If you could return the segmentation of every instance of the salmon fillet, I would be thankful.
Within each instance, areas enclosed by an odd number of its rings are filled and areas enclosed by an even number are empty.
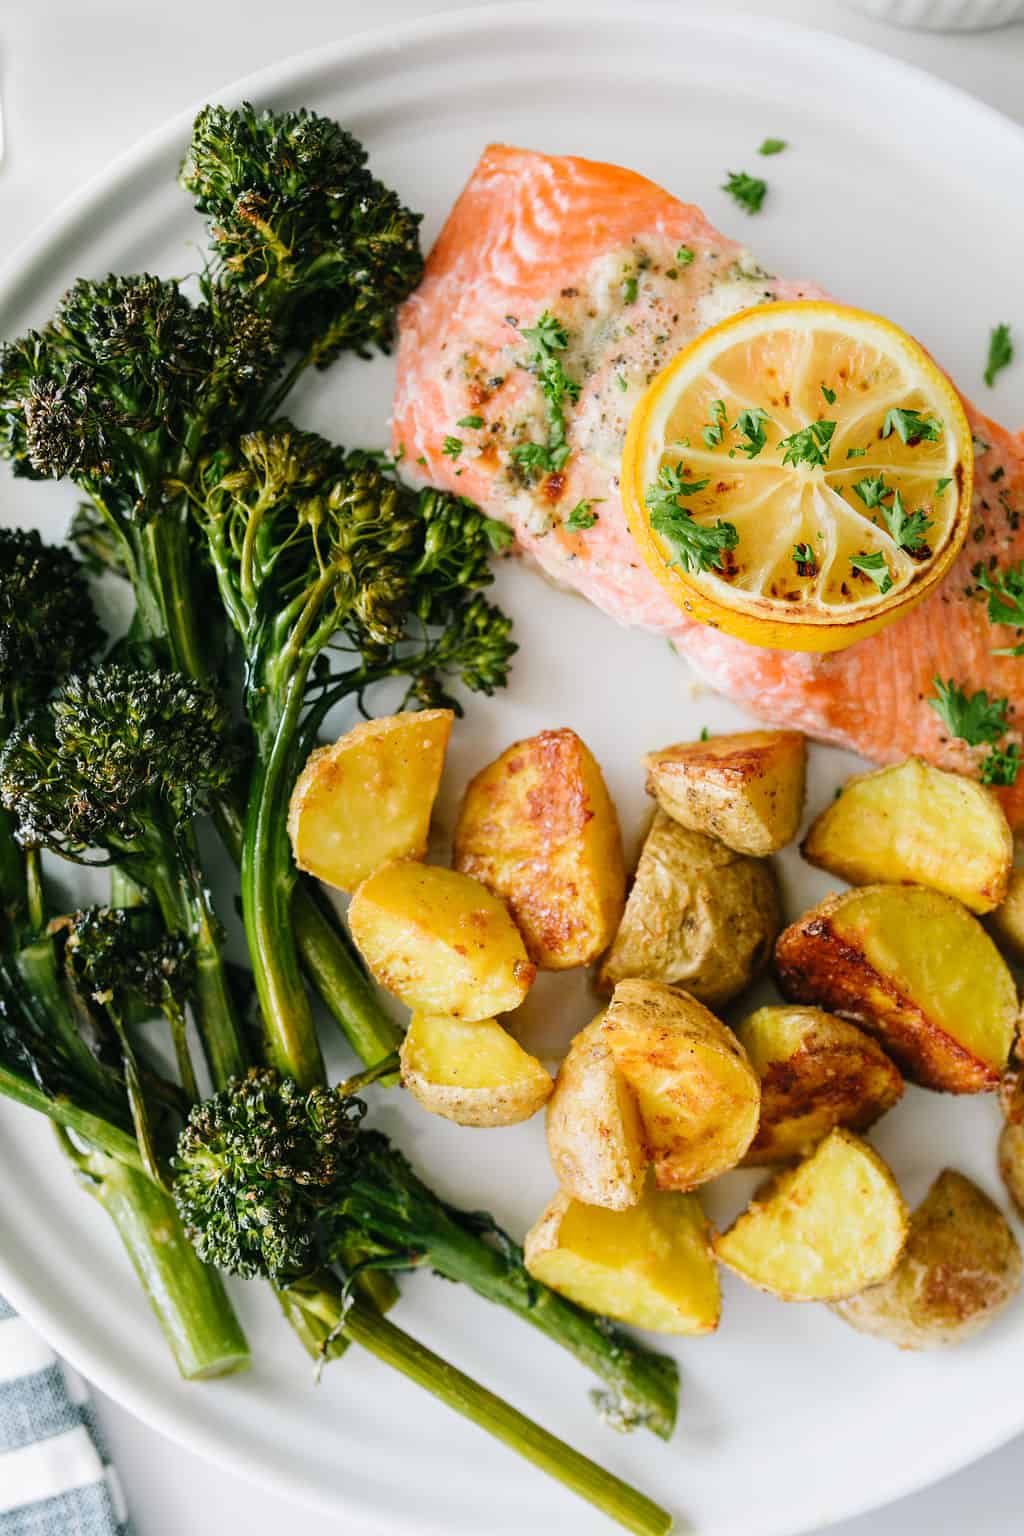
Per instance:
[[[619,465],[628,419],[648,382],[692,336],[733,312],[775,300],[828,297],[820,288],[763,273],[746,249],[714,230],[701,213],[636,173],[610,165],[495,145],[485,151],[428,258],[424,280],[402,309],[392,444],[408,477],[466,495],[513,530],[518,546],[557,584],[576,590],[617,621],[665,635],[711,685],[770,723],[793,727],[885,763],[914,753],[963,772],[976,772],[981,753],[950,737],[929,703],[935,675],[1009,700],[1013,740],[1024,694],[1024,660],[992,653],[1021,639],[1014,630],[991,624],[975,587],[980,563],[994,569],[1024,558],[1024,432],[1013,435],[964,402],[975,438],[975,495],[967,544],[944,582],[924,603],[874,636],[827,657],[759,648],[694,622],[677,609],[644,563],[628,531],[619,492]],[[522,335],[547,310],[564,325],[569,342],[558,358],[580,393],[561,402],[569,452],[563,466],[544,471],[524,465],[522,450],[548,442],[550,423],[539,379],[529,370],[530,340]],[[999,792],[1015,825],[1024,822],[1024,774],[1017,786]]]

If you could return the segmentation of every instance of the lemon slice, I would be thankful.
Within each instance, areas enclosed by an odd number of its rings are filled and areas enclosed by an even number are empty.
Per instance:
[[[630,530],[651,569],[683,610],[740,638],[763,646],[812,651],[838,650],[886,625],[924,597],[948,570],[965,538],[970,514],[973,458],[970,429],[956,390],[919,344],[892,323],[868,313],[823,302],[795,302],[748,309],[700,335],[651,382],[631,420],[623,458],[622,494]]]

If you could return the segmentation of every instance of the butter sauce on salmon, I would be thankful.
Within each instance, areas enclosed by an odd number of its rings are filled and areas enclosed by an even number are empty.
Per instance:
[[[983,567],[995,571],[1024,557],[1024,434],[1012,435],[965,403],[975,438],[975,490],[971,533],[951,573],[921,606],[866,640],[826,657],[763,649],[695,623],[674,605],[645,565],[625,525],[618,471],[629,416],[650,380],[694,335],[756,303],[827,297],[820,288],[768,275],[746,249],[716,231],[698,211],[632,171],[584,160],[493,145],[485,151],[429,257],[423,282],[402,308],[392,442],[406,474],[466,495],[514,531],[518,545],[552,581],[581,593],[615,620],[665,635],[708,682],[761,717],[889,762],[916,752],[946,767],[975,772],[981,754],[953,737],[930,704],[936,675],[1008,700],[1013,741],[1024,660],[993,654],[1021,638],[1011,627],[990,624],[977,579]],[[1024,780],[1001,792],[1012,820],[1024,820]]]

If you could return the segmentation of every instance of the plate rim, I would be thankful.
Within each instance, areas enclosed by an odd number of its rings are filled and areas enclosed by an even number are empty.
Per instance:
[[[570,0],[519,0],[440,12],[367,29],[295,53],[211,91],[156,126],[71,193],[0,263],[0,309],[12,302],[38,262],[81,221],[149,163],[185,141],[195,113],[206,103],[249,99],[258,103],[276,92],[297,89],[308,74],[329,72],[471,29],[495,38],[503,29],[561,24],[580,19],[581,5]],[[370,1519],[341,1500],[304,1483],[300,1471],[270,1470],[240,1445],[217,1449],[190,1429],[188,1412],[175,1404],[160,1403],[160,1391],[134,1383],[54,1315],[23,1286],[14,1259],[0,1252],[0,1288],[19,1312],[70,1365],[147,1426],[202,1458],[306,1507],[344,1518],[353,1536],[399,1536],[399,1528],[389,1519]],[[772,17],[772,38],[848,61],[852,55],[898,82],[908,82],[961,112],[969,112],[992,133],[1004,136],[1009,153],[1018,153],[1024,167],[1024,126],[959,85],[867,44],[793,21]],[[1024,1401],[1015,1419],[961,1437],[955,1449],[933,1447],[927,1456],[916,1456],[909,1471],[897,1470],[825,1517],[829,1523],[857,1518],[927,1488],[979,1461],[1024,1432]],[[653,0],[633,0],[629,21],[719,37],[765,22],[761,15],[671,10]],[[800,1536],[821,1528],[821,1512],[795,1526],[787,1521],[742,1525],[742,1536]],[[622,22],[621,8],[607,0],[586,6],[587,21]],[[443,1528],[420,1519],[418,1530],[445,1536]]]

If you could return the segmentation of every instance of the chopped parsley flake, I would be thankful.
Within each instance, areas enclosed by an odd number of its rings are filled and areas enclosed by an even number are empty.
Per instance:
[[[571,511],[565,519],[565,526],[575,531],[584,531],[594,526],[598,519],[598,515],[592,509],[595,504],[594,500],[581,499]]]
[[[469,415],[457,421],[457,427],[465,429],[478,430],[483,428],[485,424],[484,419],[478,415]]]
[[[837,422],[820,420],[781,440],[779,446],[783,451],[782,464],[824,466],[828,461],[829,445],[836,428]]]
[[[727,420],[727,412],[723,401],[716,400],[712,402],[712,422],[702,429],[702,437],[705,444],[712,449],[722,444]]]
[[[941,477],[936,484],[936,495],[941,495],[952,482],[952,477]]]
[[[695,253],[692,248],[686,245],[681,245],[676,252],[675,258],[677,265],[684,267],[689,266],[695,259]]]
[[[623,280],[622,289],[623,301],[625,305],[632,305],[636,300],[638,293],[638,278],[634,275],[629,275]]]
[[[991,747],[981,762],[979,775],[982,783],[993,786],[1006,787],[1012,786],[1016,782],[1021,765],[1021,754],[1019,745],[1011,742],[1005,748]]]
[[[706,487],[708,480],[696,482],[684,479],[682,464],[673,467],[664,465],[656,483],[648,487],[645,494],[652,529],[674,546],[680,564],[688,571],[695,574],[705,570],[722,569],[722,553],[735,547],[739,541],[737,530],[733,525],[719,521],[714,526],[697,524],[689,510],[679,505],[678,497],[691,495]]]
[[[526,444],[512,450],[512,457],[525,467],[546,471],[558,471],[563,468],[570,451],[567,440],[563,406],[566,401],[575,402],[579,397],[580,385],[566,374],[558,354],[567,348],[569,339],[567,330],[554,315],[545,309],[534,327],[523,327],[520,333],[529,345],[530,353],[527,368],[538,380],[547,405],[548,429],[548,445]]]
[[[803,577],[810,577],[817,574],[817,563],[813,549],[809,543],[799,543],[793,546],[792,557],[799,575]]]
[[[766,444],[765,424],[771,419],[763,409],[754,407],[742,411],[733,426],[733,430],[742,433],[748,441],[739,444],[739,449],[750,459],[759,456]]]
[[[858,554],[850,557],[850,565],[853,570],[866,576],[876,584],[882,596],[889,591],[893,584],[883,551],[876,551],[869,554]]]
[[[886,485],[884,475],[880,474],[873,479],[866,477],[852,485],[854,491],[869,510],[879,507],[884,499],[893,494],[892,488]]]
[[[1008,729],[1008,700],[1004,698],[991,700],[985,690],[980,690],[969,696],[952,678],[945,682],[937,676],[933,680],[935,696],[928,701],[952,736],[961,739],[971,746],[996,742]]]
[[[759,213],[768,190],[766,182],[745,172],[728,172],[726,182],[721,187],[742,207],[750,214]]]
[[[770,156],[778,154],[782,152],[788,148],[788,142],[782,139],[769,137],[764,139],[759,148],[758,153],[763,156]]]
[[[978,589],[988,597],[987,616],[990,622],[1009,625],[1018,628],[1024,627],[1024,560],[1001,571],[992,572],[983,567],[978,576]],[[1019,655],[1024,653],[1024,646],[998,650],[995,654]]]
[[[444,455],[449,457],[454,461],[458,459],[463,449],[463,442],[459,439],[451,435],[447,435],[444,439],[442,451]]]
[[[987,364],[984,374],[985,383],[990,387],[994,385],[997,374],[1011,363],[1014,353],[1009,324],[1001,323],[993,328],[990,335]]]
[[[821,391],[822,394],[828,404],[834,404],[837,397],[836,392],[824,384],[821,384]]]
[[[866,456],[867,449],[862,447],[860,448],[849,448],[846,455],[847,460]]]
[[[881,433],[882,438],[888,438],[894,430],[904,445],[914,446],[923,441],[938,441],[942,436],[943,424],[937,417],[924,415],[916,410],[904,408],[889,408],[883,422]]]
[[[710,738],[710,734],[709,729],[706,725],[701,728],[699,740],[706,743]]]
[[[890,533],[897,545],[912,555],[924,555],[929,552],[925,536],[933,524],[922,508],[908,515],[903,505],[901,494],[897,489],[893,494],[893,500],[890,508],[882,504],[880,508]]]

